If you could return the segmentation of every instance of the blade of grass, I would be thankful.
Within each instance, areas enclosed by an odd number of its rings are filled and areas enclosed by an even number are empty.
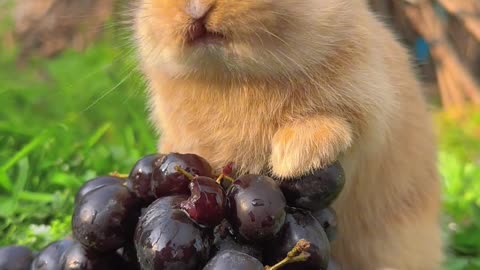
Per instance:
[[[92,148],[95,144],[97,144],[100,140],[108,131],[112,126],[112,124],[111,123],[107,123],[103,125],[87,140],[86,147],[88,149]]]
[[[44,132],[33,139],[26,145],[16,154],[10,159],[0,167],[0,172],[6,172],[12,168],[15,165],[22,159],[27,156],[32,152],[38,147],[42,145],[48,138],[48,133]]]
[[[18,194],[23,191],[27,182],[29,169],[30,168],[28,158],[25,157],[18,162],[18,176],[15,184],[13,197],[14,195],[14,197]]]
[[[148,145],[152,144],[152,151],[156,151],[155,133],[151,127],[148,122],[145,121],[145,116],[140,114],[138,111],[134,111],[131,107],[127,106],[128,109],[132,118],[133,118],[132,124],[136,126],[135,127],[134,130],[138,133],[140,138],[139,138],[143,143]]]
[[[12,198],[8,197],[1,196],[0,199],[0,218],[4,218],[7,219],[11,217],[13,215],[16,202]]]
[[[16,136],[31,136],[32,134],[25,129],[24,130],[16,129],[12,128],[11,124],[2,122],[0,122],[0,131],[3,133],[11,133]]]
[[[24,201],[34,202],[41,203],[50,203],[54,201],[54,195],[48,193],[44,193],[25,191],[23,191],[18,194],[18,199]]]
[[[13,186],[12,182],[9,178],[6,172],[0,171],[0,187],[4,189],[9,193],[11,193],[13,190]]]

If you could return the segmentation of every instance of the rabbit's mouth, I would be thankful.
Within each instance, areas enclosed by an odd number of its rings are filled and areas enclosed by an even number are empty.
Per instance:
[[[219,32],[215,32],[208,29],[203,21],[200,20],[195,22],[188,28],[187,33],[187,43],[192,46],[218,45],[221,45],[225,43],[226,39],[225,35]]]

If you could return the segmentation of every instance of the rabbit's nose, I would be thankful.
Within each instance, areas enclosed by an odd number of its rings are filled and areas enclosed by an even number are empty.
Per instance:
[[[186,12],[192,19],[197,20],[202,20],[207,16],[213,5],[212,1],[208,0],[190,0],[187,5],[186,10]]]

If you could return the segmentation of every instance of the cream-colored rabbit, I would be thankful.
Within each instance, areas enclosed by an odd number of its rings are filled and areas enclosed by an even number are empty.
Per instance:
[[[443,258],[439,224],[440,184],[436,166],[436,147],[428,112],[406,51],[395,39],[394,35],[371,14],[363,0],[141,0],[136,10],[135,31],[142,67],[150,85],[151,118],[162,134],[159,151],[194,152],[206,158],[217,168],[233,161],[244,172],[258,173],[271,171],[278,177],[289,178],[301,175],[339,159],[346,170],[347,186],[334,205],[339,217],[339,236],[333,245],[333,257],[347,270],[374,270],[390,268],[400,270],[439,270]]]

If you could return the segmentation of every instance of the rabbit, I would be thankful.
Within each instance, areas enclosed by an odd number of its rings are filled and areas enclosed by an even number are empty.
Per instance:
[[[133,29],[140,67],[148,83],[148,97],[151,121],[161,135],[157,151],[195,153],[206,158],[216,169],[234,161],[239,173],[270,173],[278,179],[289,181],[340,160],[348,180],[344,189],[332,206],[338,214],[339,236],[332,244],[332,256],[343,269],[362,270],[394,269],[399,270],[440,270],[443,260],[443,247],[440,222],[441,200],[441,182],[437,167],[437,145],[431,117],[407,49],[402,46],[393,32],[372,13],[365,0],[140,0],[134,10]]]

